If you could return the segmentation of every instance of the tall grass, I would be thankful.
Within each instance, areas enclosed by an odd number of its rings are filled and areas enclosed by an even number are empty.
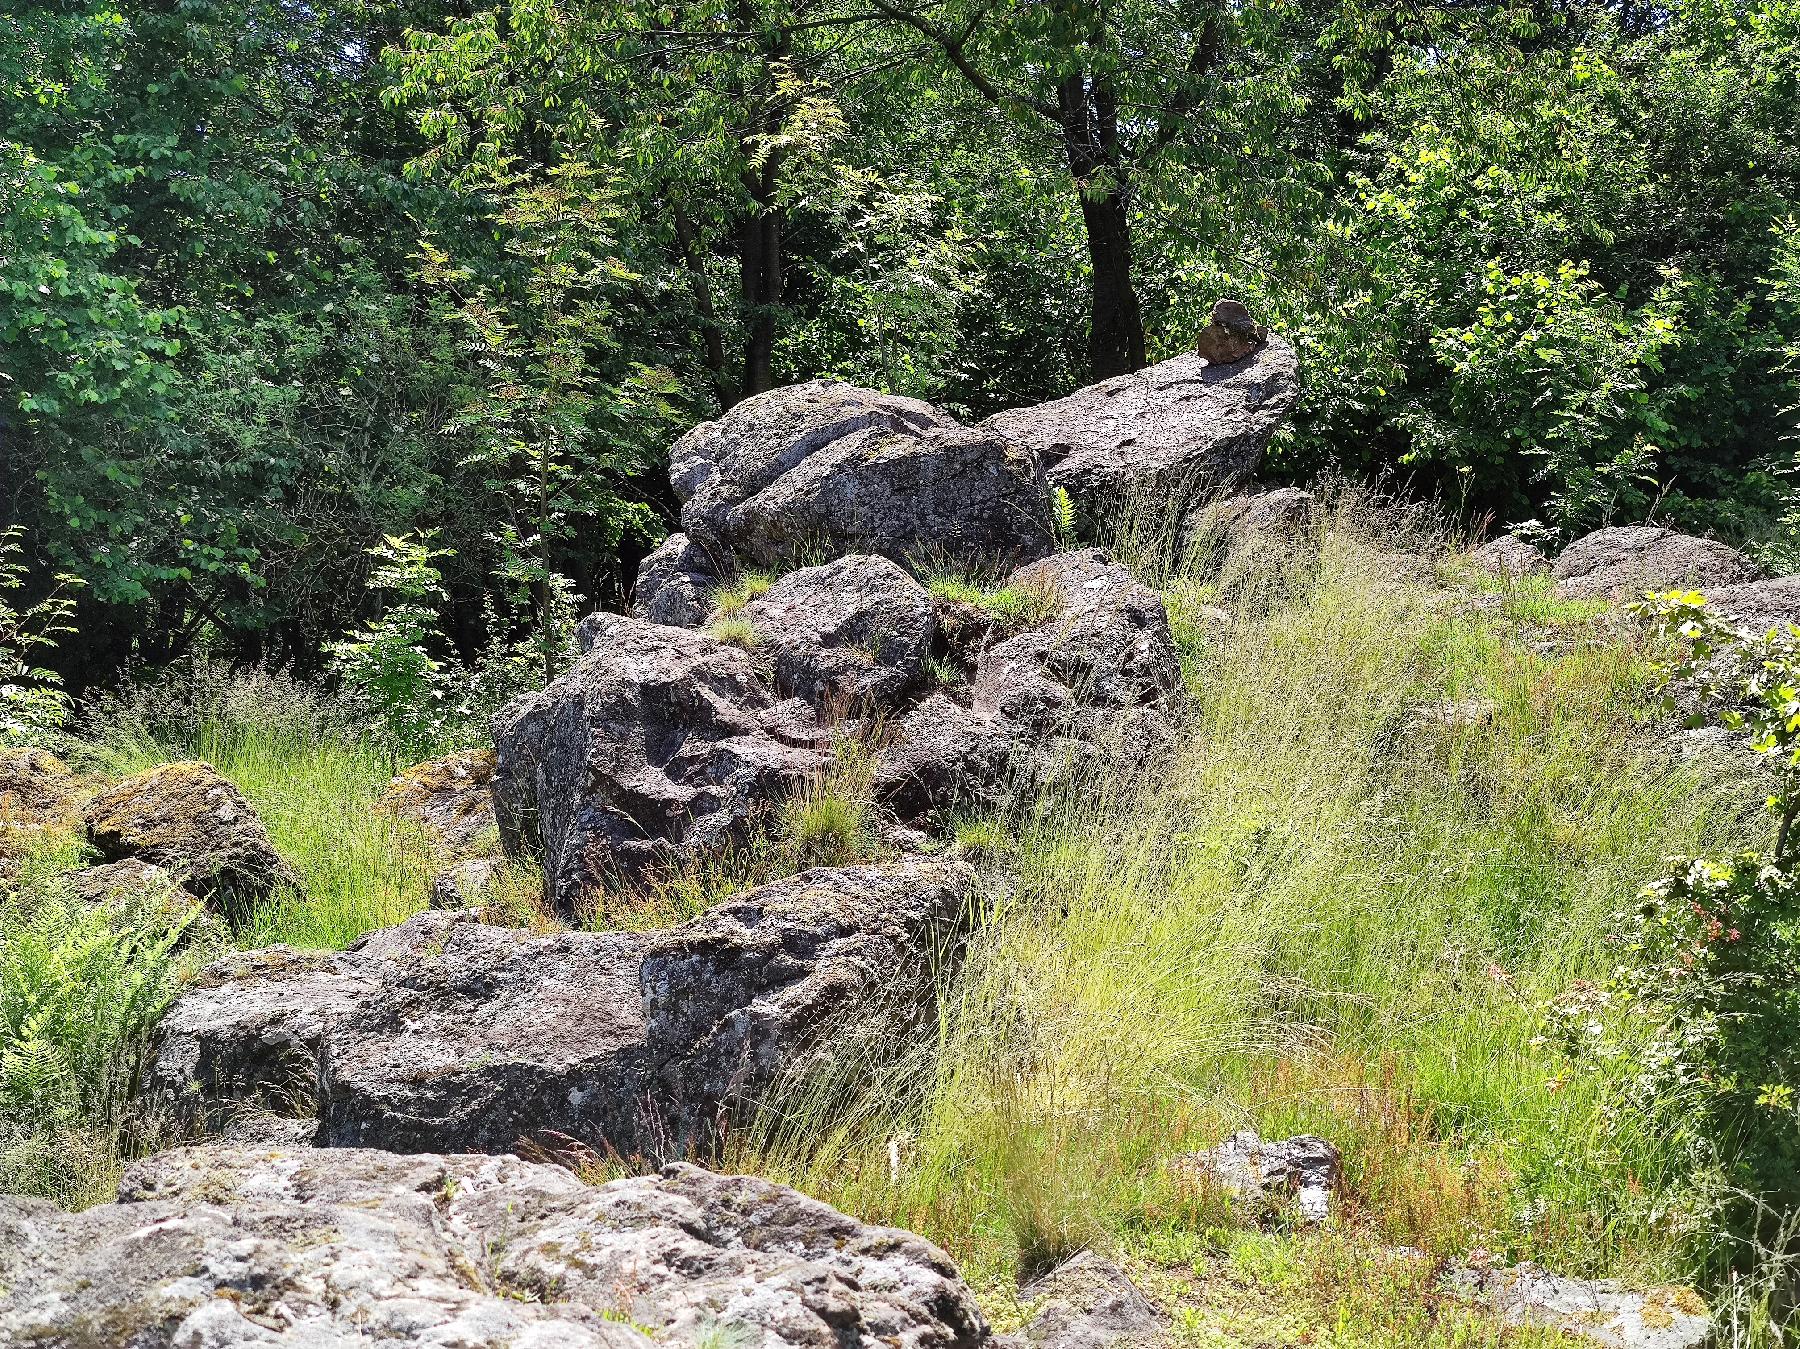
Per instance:
[[[1609,920],[1666,853],[1723,847],[1744,819],[1729,791],[1656,749],[1638,651],[1616,634],[1547,644],[1506,605],[1433,583],[1429,566],[1402,565],[1364,518],[1339,517],[1310,590],[1225,626],[1192,625],[1185,654],[1197,697],[1174,759],[1145,790],[1098,782],[1011,822],[1017,888],[995,887],[996,917],[974,939],[960,980],[947,989],[936,1073],[924,1090],[897,1082],[866,1116],[816,1121],[821,1145],[742,1157],[860,1211],[919,1229],[948,1245],[978,1276],[1001,1280],[1090,1243],[1206,1221],[1207,1198],[1186,1192],[1165,1162],[1239,1127],[1323,1133],[1345,1147],[1349,1217],[1386,1240],[1446,1254],[1483,1246],[1517,1256],[1547,1253],[1560,1268],[1666,1274],[1675,1247],[1653,1204],[1670,1163],[1659,1143],[1612,1118],[1604,1076],[1570,1076],[1539,1032],[1547,999],[1606,970]],[[1170,569],[1157,576],[1178,609],[1199,580]]]
[[[295,866],[303,883],[298,891],[280,894],[261,908],[239,940],[248,946],[286,942],[302,947],[339,949],[369,931],[401,922],[426,907],[433,861],[427,841],[416,828],[374,810],[399,765],[385,746],[355,728],[327,694],[300,682],[260,671],[234,673],[200,663],[176,668],[154,683],[105,700],[91,709],[85,721],[91,759],[105,772],[124,775],[176,759],[204,759],[242,790],[264,821],[277,850]]]

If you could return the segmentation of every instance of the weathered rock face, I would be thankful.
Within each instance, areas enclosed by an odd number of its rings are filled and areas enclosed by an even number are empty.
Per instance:
[[[683,501],[682,526],[689,537],[708,557],[754,566],[779,568],[814,554],[872,553],[900,561],[926,554],[949,556],[968,566],[984,558],[1016,562],[1045,555],[1054,548],[1048,491],[1035,455],[990,430],[966,428],[928,404],[829,381],[815,381],[766,392],[736,405],[722,419],[692,429],[672,448],[671,479]]]
[[[548,1129],[630,1156],[675,1157],[710,1147],[730,1117],[747,1113],[782,1083],[829,1072],[832,1055],[854,1055],[905,1039],[905,1028],[932,1014],[937,957],[953,946],[971,876],[959,864],[917,861],[885,867],[819,868],[752,891],[676,928],[656,933],[532,933],[483,925],[471,915],[431,912],[367,937],[341,954],[306,955],[280,948],[228,956],[174,1003],[158,1028],[142,1093],[160,1108],[203,1128],[220,1129],[247,1103],[288,1115],[317,1114],[317,1143],[411,1151],[508,1151],[521,1136]]]
[[[1630,598],[1645,591],[1681,587],[1716,587],[1754,580],[1760,575],[1753,561],[1726,545],[1655,525],[1609,527],[1589,534],[1570,544],[1558,557],[1552,570],[1562,594],[1574,597]]]
[[[136,859],[183,875],[187,887],[220,911],[236,918],[283,886],[299,886],[298,877],[276,851],[260,819],[237,789],[204,762],[168,764],[128,778],[90,798],[82,812],[89,841],[109,861]]]
[[[1017,569],[1008,580],[1009,588],[1046,590],[1055,601],[1048,621],[987,648],[979,657],[968,709],[936,694],[901,720],[893,743],[877,761],[876,795],[903,819],[919,819],[957,805],[988,805],[1008,785],[1041,785],[1097,762],[1134,766],[1173,737],[1163,713],[1181,689],[1180,667],[1162,600],[1097,548],[1057,555]]]
[[[68,874],[66,882],[76,898],[89,905],[118,904],[148,906],[172,920],[186,917],[188,924],[185,936],[190,939],[209,933],[223,936],[223,925],[206,910],[201,900],[179,884],[175,876],[163,868],[135,859],[81,869]]]
[[[873,556],[851,555],[821,566],[805,568],[782,577],[744,610],[763,648],[773,656],[776,684],[782,693],[803,698],[817,708],[854,712],[892,707],[919,677],[931,648],[934,627],[932,599],[924,587],[888,559]]]
[[[1087,1250],[1020,1291],[1021,1300],[1038,1305],[1031,1320],[1014,1339],[1028,1349],[1167,1349],[1175,1343],[1169,1324],[1121,1268]]]
[[[1205,504],[1192,512],[1183,526],[1187,550],[1216,577],[1221,593],[1236,602],[1260,597],[1272,601],[1288,595],[1317,570],[1324,534],[1324,514],[1320,501],[1310,492],[1291,487],[1234,496]]]
[[[386,814],[419,825],[440,852],[454,856],[469,851],[497,829],[491,790],[495,759],[492,749],[464,750],[414,766],[397,775],[376,807]]]
[[[1254,1131],[1244,1129],[1213,1149],[1178,1158],[1174,1164],[1177,1169],[1206,1177],[1232,1195],[1255,1202],[1276,1202],[1293,1197],[1303,1219],[1322,1223],[1329,1215],[1331,1198],[1341,1178],[1341,1155],[1334,1145],[1318,1136],[1302,1135],[1278,1141],[1265,1141]]]
[[[757,811],[792,794],[823,764],[822,734],[809,707],[777,699],[754,656],[704,633],[602,614],[584,621],[577,636],[586,654],[543,691],[518,699],[496,716],[494,796],[503,844],[509,854],[529,853],[542,859],[551,898],[562,912],[575,913],[593,888],[609,881],[634,881],[650,868],[719,850],[742,835]]]
[[[1510,576],[1522,576],[1549,571],[1549,562],[1541,548],[1516,534],[1508,533],[1499,536],[1471,550],[1467,555],[1467,560],[1471,565],[1497,575]]]
[[[1180,356],[1132,374],[1117,376],[1050,403],[997,413],[984,424],[1041,455],[1051,487],[1062,487],[1091,510],[1123,497],[1147,498],[1176,512],[1210,485],[1239,481],[1256,469],[1271,437],[1289,414],[1298,396],[1298,367],[1292,347],[1273,336],[1247,359],[1228,365],[1212,365],[1196,353]]]
[[[979,1349],[990,1335],[972,1297],[945,1253],[910,1233],[864,1225],[817,1201],[773,1183],[676,1164],[660,1174],[589,1186],[563,1168],[498,1158],[214,1146],[163,1153],[129,1169],[117,1203],[67,1215],[38,1200],[0,1199],[0,1343],[133,1345],[138,1349],[210,1349],[244,1345],[333,1346],[372,1342],[424,1346],[514,1346],[518,1349],[636,1349],[701,1342],[709,1334],[759,1349],[896,1346],[906,1349]]]
[[[1465,1270],[1452,1278],[1452,1284],[1488,1305],[1501,1321],[1514,1325],[1547,1327],[1610,1349],[1698,1349],[1712,1341],[1712,1321],[1702,1300],[1692,1290],[1673,1287],[1630,1292],[1611,1280],[1583,1280],[1552,1275],[1532,1264],[1523,1264],[1510,1269],[1481,1271]]]
[[[1715,587],[1704,590],[1710,611],[1730,616],[1759,637],[1772,629],[1785,631],[1788,625],[1800,623],[1800,576],[1785,576],[1767,580]]]
[[[675,533],[644,559],[639,568],[633,596],[632,615],[650,622],[681,627],[697,627],[705,622],[711,607],[711,595],[721,584],[712,563],[684,533]]]
[[[0,878],[8,873],[8,859],[25,851],[33,840],[48,832],[75,826],[79,799],[76,780],[63,762],[43,749],[25,748],[0,749]]]

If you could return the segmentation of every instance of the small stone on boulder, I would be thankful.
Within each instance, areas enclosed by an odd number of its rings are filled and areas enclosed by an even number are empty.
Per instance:
[[[745,616],[774,660],[776,686],[785,694],[802,698],[818,709],[855,713],[892,707],[918,679],[930,652],[934,626],[932,599],[926,589],[892,562],[872,555],[851,555],[826,564],[790,572],[745,607]]]
[[[709,634],[600,613],[582,621],[577,639],[586,654],[544,690],[516,700],[497,715],[493,726],[497,757],[493,787],[502,843],[509,856],[528,855],[542,860],[550,901],[563,914],[576,914],[602,886],[636,884],[652,869],[712,855],[744,837],[757,813],[795,793],[824,765],[827,736],[806,704],[778,699],[756,657]]]
[[[282,887],[299,887],[299,877],[277,853],[262,822],[240,792],[205,762],[172,763],[129,777],[92,797],[82,809],[88,840],[107,861],[139,860],[184,875],[187,888],[234,921]]]
[[[376,807],[382,813],[414,823],[425,832],[439,852],[452,856],[468,852],[497,830],[490,784],[494,774],[495,756],[491,749],[464,750],[413,766],[395,777]]]
[[[781,568],[816,554],[872,553],[903,563],[926,555],[954,557],[966,565],[984,559],[1014,563],[1046,554],[1054,548],[1049,492],[1036,456],[991,430],[967,428],[929,404],[832,381],[814,381],[769,391],[738,403],[717,421],[700,425],[681,438],[671,450],[671,481],[683,501],[684,531],[707,556],[742,566]]]
[[[1562,594],[1572,597],[1632,598],[1646,591],[1724,586],[1758,579],[1759,569],[1749,558],[1724,544],[1655,525],[1609,527],[1597,530],[1573,542],[1560,554],[1551,570]]]
[[[851,1349],[878,1344],[917,1349],[981,1349],[991,1338],[974,1299],[946,1254],[912,1233],[865,1225],[803,1194],[759,1178],[715,1174],[687,1164],[594,1187],[563,1168],[506,1158],[213,1145],[160,1154],[128,1168],[117,1202],[69,1215],[37,1200],[0,1198],[0,1342],[130,1344],[141,1349],[252,1345],[514,1346],[518,1349],[650,1349],[657,1344],[740,1343],[767,1349]]]
[[[1260,1203],[1295,1197],[1301,1217],[1312,1223],[1324,1222],[1329,1214],[1331,1198],[1341,1176],[1341,1155],[1336,1147],[1318,1136],[1304,1135],[1266,1143],[1254,1130],[1243,1130],[1213,1149],[1180,1157],[1172,1164],[1177,1171],[1207,1177],[1236,1197]]]
[[[674,533],[641,562],[633,595],[632,616],[649,622],[680,627],[699,627],[705,623],[711,608],[711,596],[721,583],[711,562],[685,533]]]
[[[1292,347],[1273,336],[1253,356],[1231,365],[1212,365],[1195,352],[1098,383],[1054,402],[997,413],[983,424],[1035,451],[1044,460],[1049,485],[1067,490],[1090,518],[1123,498],[1169,510],[1172,524],[1206,488],[1241,480],[1255,471],[1273,434],[1287,418],[1299,396],[1298,365]]]
[[[485,925],[476,914],[429,912],[364,938],[340,954],[308,955],[279,948],[232,955],[214,965],[169,1008],[155,1034],[142,1095],[164,1115],[215,1132],[248,1106],[317,1119],[315,1142],[323,1146],[375,1146],[400,1151],[508,1151],[520,1137],[554,1129],[605,1153],[666,1158],[710,1152],[734,1117],[751,1116],[788,1082],[833,1080],[901,1049],[935,1011],[936,978],[952,954],[973,875],[961,863],[920,861],[881,866],[816,869],[755,889],[665,932],[533,932]]]
[[[1247,307],[1238,300],[1222,299],[1213,306],[1208,324],[1200,333],[1197,340],[1197,354],[1211,365],[1235,364],[1260,350],[1267,342],[1269,329],[1256,323]]]

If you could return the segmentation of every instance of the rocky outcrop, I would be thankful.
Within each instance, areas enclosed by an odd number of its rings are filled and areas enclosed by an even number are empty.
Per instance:
[[[1800,576],[1784,576],[1771,579],[1704,589],[1710,611],[1727,616],[1759,637],[1774,629],[1785,632],[1789,625],[1800,624]]]
[[[1044,461],[1050,486],[1064,488],[1092,515],[1121,499],[1146,500],[1178,519],[1183,507],[1210,487],[1239,481],[1254,472],[1273,434],[1287,418],[1299,396],[1298,369],[1293,347],[1273,336],[1245,360],[1216,366],[1194,352],[1098,383],[1054,402],[994,414],[984,425],[1036,452]]]
[[[1329,1215],[1331,1198],[1341,1178],[1341,1155],[1334,1145],[1318,1136],[1302,1135],[1278,1141],[1265,1141],[1254,1131],[1244,1129],[1213,1149],[1180,1157],[1172,1164],[1178,1172],[1209,1181],[1233,1196],[1259,1206],[1293,1199],[1303,1220],[1322,1223]]]
[[[1552,1275],[1530,1263],[1507,1269],[1465,1269],[1452,1276],[1451,1286],[1485,1304],[1500,1321],[1513,1325],[1549,1328],[1608,1349],[1698,1349],[1711,1342],[1712,1320],[1699,1296],[1687,1288],[1626,1289],[1615,1281],[1578,1279]]]
[[[811,708],[799,700],[783,700],[773,691],[756,657],[707,634],[602,613],[583,621],[577,637],[586,654],[547,688],[516,701],[496,716],[494,796],[503,844],[509,854],[529,854],[542,860],[549,895],[561,913],[575,914],[603,884],[636,882],[652,869],[704,856],[743,838],[759,811],[790,796],[824,764],[824,734]]]
[[[919,861],[891,866],[812,870],[744,894],[679,927],[653,933],[529,932],[483,925],[473,914],[432,912],[366,937],[341,954],[304,954],[281,948],[232,955],[209,969],[167,1012],[156,1034],[141,1094],[163,1113],[215,1131],[246,1106],[317,1118],[317,1143],[411,1151],[503,1151],[538,1130],[558,1130],[603,1152],[674,1158],[710,1148],[722,1130],[787,1084],[827,1082],[835,1071],[859,1071],[908,1042],[907,1029],[934,1013],[935,977],[962,920],[970,873],[956,863]]]
[[[1478,569],[1497,575],[1514,577],[1548,572],[1550,564],[1542,549],[1532,542],[1514,533],[1503,534],[1472,549],[1466,555],[1467,562]]]
[[[438,851],[453,856],[466,853],[497,831],[490,784],[494,773],[495,757],[491,749],[462,750],[412,767],[397,775],[378,803],[377,810],[420,827]]]
[[[65,881],[74,897],[89,905],[123,904],[132,905],[151,905],[171,919],[187,918],[191,934],[205,927],[207,912],[201,900],[180,884],[179,879],[164,868],[136,859],[81,869],[68,874]]]
[[[1023,1349],[1170,1349],[1176,1343],[1169,1324],[1121,1267],[1086,1250],[1020,1291],[1020,1299],[1035,1307],[1030,1320],[1014,1340]]]
[[[82,814],[89,841],[107,861],[139,860],[181,875],[188,888],[226,916],[238,919],[281,887],[298,887],[298,876],[276,851],[261,820],[238,790],[206,763],[186,762],[164,765],[126,779],[98,793],[85,804]]]
[[[1047,620],[985,649],[978,658],[968,708],[937,694],[903,718],[876,768],[875,794],[903,819],[917,820],[962,806],[991,804],[1009,786],[1041,786],[1099,762],[1130,768],[1173,739],[1165,714],[1181,688],[1180,667],[1162,600],[1097,548],[1057,555],[1019,569],[1008,579],[1008,588],[1046,590],[1053,600]]]
[[[952,557],[965,566],[987,559],[1016,563],[1048,554],[1054,546],[1048,490],[1037,457],[992,430],[966,427],[930,405],[831,381],[813,381],[756,395],[682,437],[671,451],[671,481],[682,499],[682,529],[704,556],[739,566],[781,568],[820,554],[872,553],[902,562],[924,556]]]
[[[923,586],[889,560],[871,555],[851,555],[826,564],[788,573],[745,607],[744,615],[773,661],[776,686],[784,694],[803,698],[819,710],[858,714],[892,708],[919,678],[932,646],[934,627],[932,598]]]
[[[633,595],[632,615],[650,622],[681,627],[697,627],[704,623],[712,607],[712,595],[722,584],[712,564],[684,533],[674,533],[640,563]]]
[[[718,1175],[687,1164],[594,1187],[562,1168],[512,1158],[211,1146],[160,1154],[129,1168],[115,1203],[68,1215],[41,1201],[0,1198],[0,1343],[130,1345],[138,1349],[254,1345],[514,1346],[518,1349],[648,1349],[657,1344],[728,1344],[801,1349],[893,1345],[908,1349],[979,1349],[990,1336],[973,1298],[945,1253],[910,1233],[866,1225],[797,1192],[756,1178]]]
[[[1726,545],[1659,526],[1610,526],[1573,541],[1558,557],[1552,569],[1560,593],[1572,597],[1631,598],[1645,592],[1679,587],[1704,589],[1756,580],[1760,571],[1750,559]]]

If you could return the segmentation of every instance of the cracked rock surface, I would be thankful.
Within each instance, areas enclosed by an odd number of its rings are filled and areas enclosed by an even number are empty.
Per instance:
[[[214,965],[174,1003],[158,1027],[141,1095],[191,1126],[218,1131],[249,1107],[316,1120],[315,1143],[406,1151],[506,1151],[537,1130],[553,1130],[626,1156],[675,1157],[708,1150],[728,1124],[785,1083],[829,1077],[835,1065],[894,1043],[935,1012],[935,977],[952,952],[972,874],[959,863],[918,861],[892,865],[814,869],[743,894],[680,926],[656,932],[561,932],[545,935],[486,925],[471,913],[426,912],[397,927],[372,933],[342,953],[302,953],[280,947],[232,955]]]
[[[138,1349],[210,1349],[258,1344],[313,1349],[369,1343],[526,1349],[633,1349],[720,1341],[760,1349],[887,1345],[910,1349],[978,1349],[990,1336],[973,1299],[945,1253],[910,1233],[866,1225],[779,1184],[676,1164],[657,1174],[590,1186],[566,1170],[507,1157],[400,1155],[378,1151],[209,1146],[162,1153],[129,1168],[115,1203],[68,1215],[39,1200],[0,1199],[0,1342],[17,1346],[131,1345]]]

